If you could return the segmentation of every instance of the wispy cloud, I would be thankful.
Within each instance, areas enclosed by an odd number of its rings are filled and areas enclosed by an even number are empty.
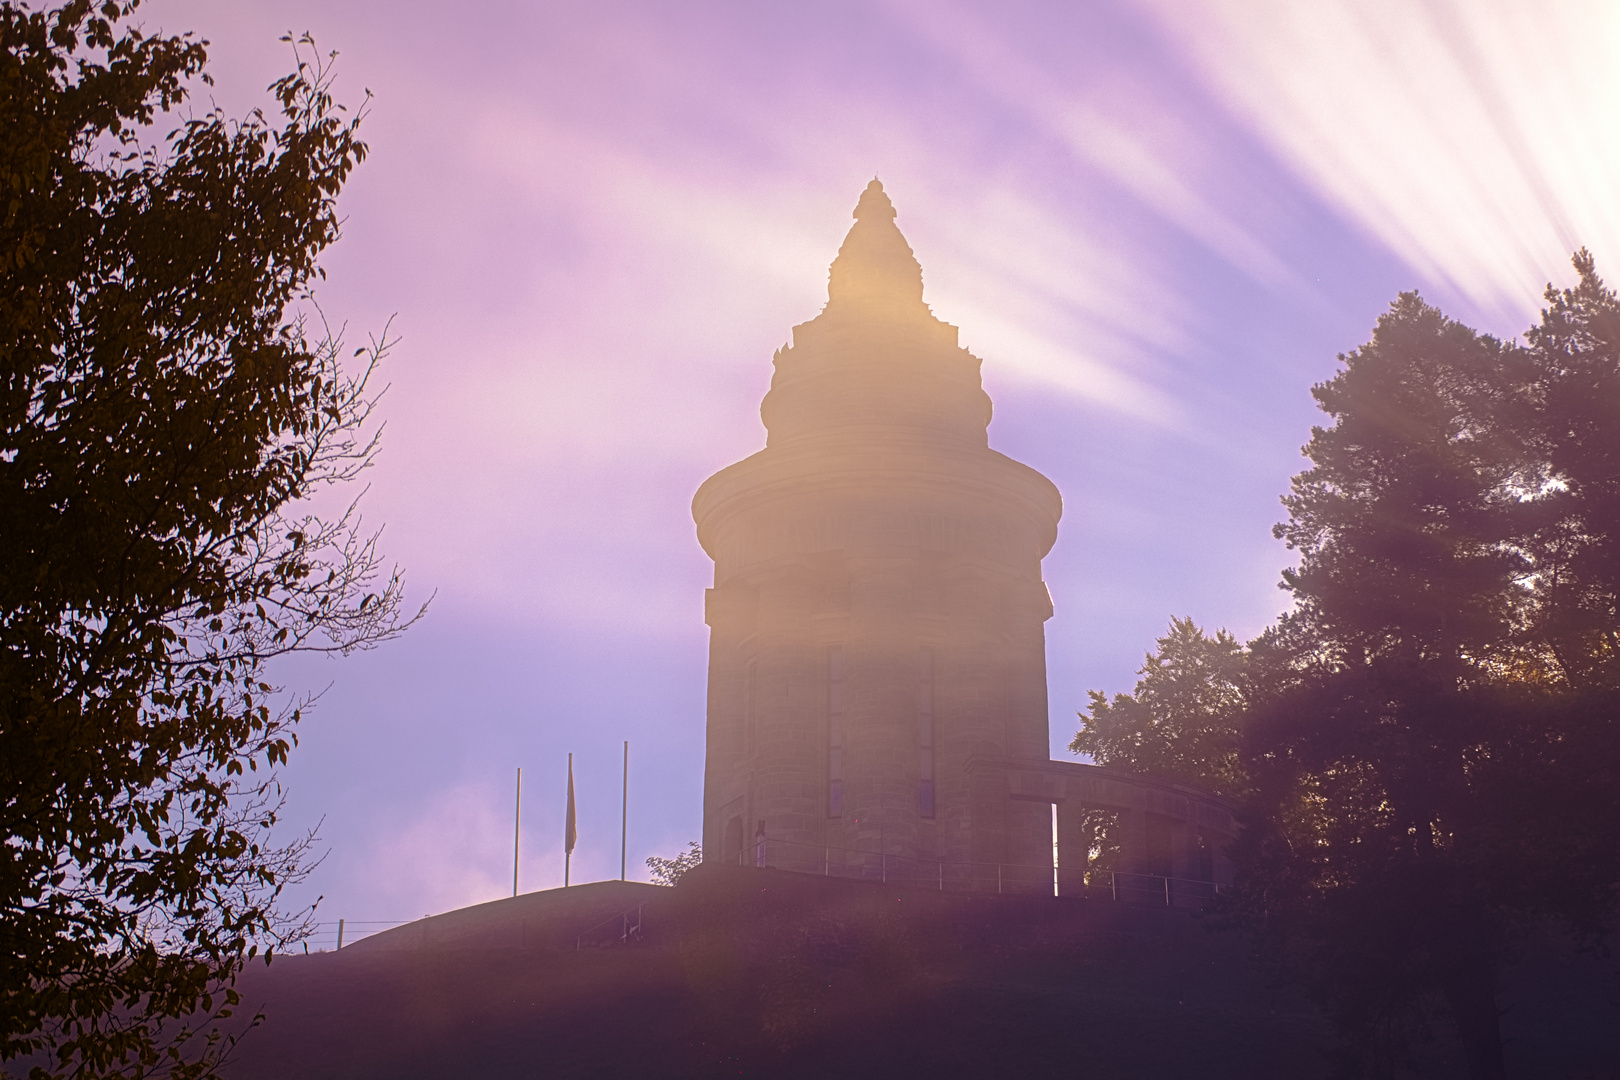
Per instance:
[[[1211,143],[1142,72],[1122,65],[1107,72],[1109,79],[1060,80],[1035,59],[1018,51],[1002,38],[994,24],[955,4],[889,0],[888,8],[907,21],[916,34],[959,63],[963,72],[988,94],[1026,114],[1064,147],[1076,162],[1085,164],[1239,269],[1268,286],[1304,291],[1303,281],[1258,236],[1230,216],[1208,187],[1207,167],[1221,158],[1221,148]]]
[[[1222,0],[1192,5],[1163,0],[1142,0],[1203,71],[1211,84],[1304,178],[1425,275],[1453,287],[1487,313],[1510,321],[1523,319],[1548,280],[1567,280],[1570,249],[1585,244],[1611,267],[1620,256],[1620,8],[1604,0],[1561,0],[1533,5],[1504,0],[1326,0],[1306,5],[1279,0]]]
[[[510,893],[511,819],[497,809],[494,793],[481,785],[463,784],[440,790],[413,806],[411,818],[379,833],[369,850],[357,856],[339,853],[328,860],[348,866],[345,876],[359,884],[348,892],[365,896],[377,909],[360,917],[408,919],[496,899]]]
[[[1017,376],[1153,423],[1173,424],[1179,412],[1167,397],[1118,362],[1119,349],[1096,348],[1099,343],[1162,346],[1175,331],[1170,302],[1105,230],[1086,231],[1050,206],[1019,196],[1011,183],[990,174],[963,183],[958,169],[981,170],[973,161],[954,162],[951,182],[938,182],[940,148],[919,132],[917,116],[884,115],[881,107],[834,102],[796,126],[739,98],[728,103],[728,120],[775,148],[770,165],[730,177],[663,161],[632,144],[552,118],[490,113],[475,127],[472,141],[478,153],[537,201],[566,205],[598,236],[618,236],[626,253],[654,248],[681,251],[681,273],[647,296],[654,308],[641,323],[687,341],[760,320],[761,312],[791,314],[777,332],[784,340],[790,324],[813,316],[825,298],[825,272],[848,224],[847,209],[868,173],[882,172],[900,206],[903,226],[919,249],[931,296],[941,316],[960,325],[985,358]],[[883,128],[888,134],[874,145],[869,132],[839,140],[835,128],[848,125]],[[1006,315],[977,318],[990,311],[1019,311],[1016,333]],[[779,132],[790,126],[800,135],[790,143],[779,143]],[[842,142],[839,153],[819,156],[815,151]]]

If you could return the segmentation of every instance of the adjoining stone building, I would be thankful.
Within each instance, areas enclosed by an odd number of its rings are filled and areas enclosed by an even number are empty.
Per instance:
[[[1054,485],[1037,471],[988,448],[991,403],[981,386],[980,360],[958,345],[957,328],[936,318],[924,302],[921,270],[876,179],[860,197],[851,229],[830,269],[828,304],[774,356],[775,374],[760,411],[769,435],[765,449],[713,475],[697,492],[693,507],[700,543],[715,562],[715,584],[705,600],[711,634],[703,843],[706,857],[819,873],[936,881],[950,888],[1051,890],[1056,845],[1060,891],[1077,888],[1092,835],[1081,823],[1088,809],[1117,814],[1122,869],[1163,878],[1222,881],[1233,819],[1223,802],[1190,789],[1049,758],[1044,625],[1053,612],[1040,563],[1055,541],[1063,501]]]

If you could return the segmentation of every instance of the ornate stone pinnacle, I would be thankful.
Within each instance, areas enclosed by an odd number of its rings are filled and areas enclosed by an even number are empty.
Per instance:
[[[906,303],[920,305],[923,291],[921,268],[911,248],[894,222],[896,211],[879,181],[875,177],[863,192],[853,213],[855,221],[829,271],[829,304],[836,307],[851,302]]]

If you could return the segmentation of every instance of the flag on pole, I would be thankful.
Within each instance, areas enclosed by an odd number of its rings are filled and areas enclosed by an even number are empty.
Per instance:
[[[567,799],[565,825],[565,855],[571,855],[577,840],[574,783],[572,772],[572,755],[570,752],[568,760]]]
[[[521,767],[517,767],[514,821],[514,860],[513,893],[514,897],[518,895],[518,881],[520,825],[521,821]]]

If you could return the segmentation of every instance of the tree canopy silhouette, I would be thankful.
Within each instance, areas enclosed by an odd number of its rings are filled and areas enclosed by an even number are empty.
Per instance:
[[[1412,293],[1399,296],[1366,345],[1342,357],[1342,370],[1312,392],[1332,423],[1315,429],[1305,452],[1312,466],[1294,478],[1276,534],[1300,555],[1283,577],[1294,608],[1247,648],[1176,622],[1132,696],[1094,700],[1074,747],[1111,764],[1157,769],[1242,794],[1246,827],[1234,853],[1240,877],[1232,912],[1269,936],[1341,1023],[1347,1072],[1393,1067],[1409,1023],[1430,996],[1448,1006],[1475,1077],[1503,1076],[1495,985],[1505,947],[1528,920],[1552,918],[1595,935],[1614,906],[1620,864],[1620,438],[1620,305],[1585,251],[1576,254],[1577,287],[1547,292],[1548,306],[1523,346],[1495,340],[1450,320]]]
[[[236,1003],[227,985],[247,957],[278,942],[277,892],[299,871],[305,847],[272,836],[279,799],[271,770],[287,758],[298,708],[274,708],[264,665],[288,651],[364,649],[403,629],[401,577],[385,572],[352,510],[325,519],[298,510],[301,500],[364,469],[377,445],[363,430],[376,398],[367,383],[383,347],[357,351],[358,367],[342,364],[336,336],[310,332],[294,312],[318,274],[317,255],[339,235],[334,199],[366,147],[330,95],[328,67],[295,44],[296,70],[270,87],[280,116],[180,115],[192,84],[205,76],[206,44],[188,35],[147,37],[127,20],[137,4],[75,2],[38,11],[3,2],[0,6],[0,515],[0,807],[7,841],[0,867],[0,1060],[28,1057],[38,1076],[206,1076],[219,1057],[210,1022]]]
[[[1090,755],[1096,763],[1199,785],[1220,794],[1237,795],[1243,786],[1237,723],[1245,701],[1244,688],[1248,654],[1243,645],[1224,629],[1209,637],[1189,618],[1172,619],[1168,635],[1157,639],[1158,651],[1147,656],[1133,694],[1116,694],[1112,700],[1099,691],[1089,691],[1090,708],[1081,714],[1082,727],[1068,746],[1073,753]]]

